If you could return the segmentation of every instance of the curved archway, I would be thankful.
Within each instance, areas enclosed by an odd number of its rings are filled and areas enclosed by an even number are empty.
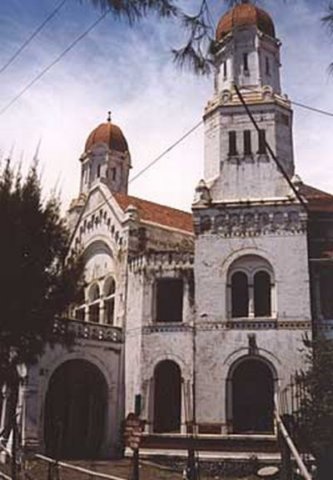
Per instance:
[[[104,429],[107,401],[107,386],[104,376],[98,368],[87,360],[79,359],[73,359],[65,362],[56,369],[49,382],[45,402],[44,435],[46,453],[55,458],[95,458],[99,456],[102,443],[104,439]]]
[[[181,371],[179,367],[174,361],[168,360],[164,360],[157,364],[154,373],[154,411],[153,430],[157,433],[175,433],[180,432],[181,422]]]
[[[274,404],[274,380],[272,370],[265,361],[257,358],[248,358],[241,361],[233,370],[231,379],[232,421],[232,429],[233,433],[272,433],[274,428],[273,418]]]

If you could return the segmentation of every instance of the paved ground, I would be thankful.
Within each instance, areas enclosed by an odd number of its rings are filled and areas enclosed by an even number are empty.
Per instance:
[[[77,472],[63,468],[59,469],[58,476],[55,471],[50,471],[48,467],[45,463],[40,461],[34,462],[29,463],[28,475],[29,480],[93,480],[93,477],[85,474],[81,472]],[[90,461],[81,462],[73,461],[67,462],[91,470],[109,474],[124,480],[131,480],[132,465],[130,459],[124,459],[123,460],[108,462],[96,461],[88,462]],[[140,467],[140,480],[182,480],[182,474],[175,471],[171,468],[163,467],[151,462],[144,461]],[[202,473],[199,480],[258,480],[257,476],[228,477],[212,474],[211,475]],[[1,466],[0,470],[10,474],[9,466]]]

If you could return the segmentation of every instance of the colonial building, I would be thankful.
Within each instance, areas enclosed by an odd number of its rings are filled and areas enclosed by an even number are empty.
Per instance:
[[[273,417],[274,399],[293,373],[304,365],[301,349],[303,336],[314,328],[333,328],[333,196],[303,184],[295,174],[293,143],[293,111],[287,96],[282,93],[280,77],[280,44],[270,15],[250,3],[242,3],[226,13],[218,22],[214,52],[215,73],[213,93],[204,111],[205,140],[204,177],[197,186],[191,214],[128,195],[128,180],[132,162],[128,143],[122,131],[109,118],[89,135],[81,159],[81,180],[79,196],[71,204],[68,220],[72,230],[72,248],[80,246],[84,253],[87,285],[80,305],[73,306],[70,319],[55,323],[59,335],[64,327],[75,331],[75,345],[68,349],[59,345],[47,349],[39,364],[30,368],[27,382],[22,391],[22,437],[26,447],[38,447],[54,456],[78,457],[115,455],[122,450],[121,424],[126,414],[134,410],[135,395],[142,395],[141,416],[145,421],[145,443],[154,444],[154,438],[182,438],[194,430],[199,437],[219,439],[241,434],[249,439],[254,435],[275,436]],[[254,126],[235,89],[236,84],[259,129]],[[3,402],[2,427],[6,421],[6,397]]]

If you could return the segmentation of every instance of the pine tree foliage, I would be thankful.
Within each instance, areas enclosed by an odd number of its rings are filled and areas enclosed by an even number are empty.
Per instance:
[[[197,74],[207,74],[211,72],[213,64],[210,53],[214,42],[214,27],[209,7],[211,0],[200,0],[198,9],[196,13],[189,13],[184,8],[184,3],[177,0],[88,0],[95,6],[103,11],[109,10],[113,16],[126,19],[131,23],[139,20],[151,13],[155,14],[160,18],[168,18],[178,22],[185,34],[185,41],[182,47],[172,49],[173,57],[177,66],[193,71]],[[224,0],[222,1],[228,8],[240,3],[247,3],[247,0]],[[254,4],[256,0],[251,0]]]
[[[32,167],[24,179],[19,171],[15,172],[9,161],[0,171],[0,220],[1,224],[0,247],[0,358],[2,372],[8,368],[9,358],[14,359],[18,363],[29,363],[35,361],[42,351],[45,344],[52,336],[52,328],[55,317],[62,314],[71,302],[75,301],[82,285],[83,263],[75,253],[68,258],[69,233],[60,214],[58,201],[54,198],[43,202],[41,188],[36,166]]]
[[[190,13],[186,8],[186,2],[179,0],[78,0],[82,3],[86,3],[87,1],[104,12],[108,10],[114,17],[127,20],[131,24],[151,14],[155,14],[158,18],[165,19],[170,19],[179,24],[185,36],[184,45],[179,48],[172,49],[173,58],[176,65],[183,69],[187,69],[197,74],[205,75],[210,73],[214,68],[211,54],[214,49],[215,43],[214,34],[215,28],[210,11],[212,0],[202,0],[198,1],[198,8],[196,13]],[[226,8],[230,8],[238,4],[245,3],[265,3],[265,0],[226,0],[221,0],[221,9],[223,4]],[[287,0],[280,0],[286,3]]]
[[[330,35],[333,35],[333,2],[330,2],[327,7],[327,10],[325,14],[322,19],[324,26],[326,26]],[[329,70],[332,75],[333,73],[333,62],[332,62],[329,67]]]

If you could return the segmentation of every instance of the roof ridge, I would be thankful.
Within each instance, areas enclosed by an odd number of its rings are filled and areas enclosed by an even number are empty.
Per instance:
[[[170,206],[160,203],[150,200],[145,199],[131,195],[125,194],[120,192],[116,192],[112,195],[118,196],[116,195],[122,195],[129,198],[133,198],[133,199],[159,206],[165,208],[172,210],[192,216],[192,212],[187,211],[174,207]]]

